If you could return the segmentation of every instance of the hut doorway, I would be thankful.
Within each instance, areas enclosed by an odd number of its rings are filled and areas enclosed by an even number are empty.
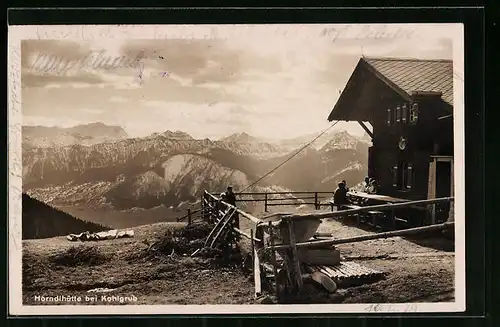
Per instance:
[[[453,160],[453,156],[431,156],[431,160],[429,164],[428,198],[430,199],[434,198],[451,197],[454,195]],[[429,212],[430,219],[430,223],[433,224],[445,222],[449,218],[450,208],[450,202],[433,205]]]

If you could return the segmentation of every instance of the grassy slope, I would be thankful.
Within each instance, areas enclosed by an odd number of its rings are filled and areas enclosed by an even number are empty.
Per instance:
[[[142,258],[137,255],[149,248],[146,243],[151,244],[168,230],[173,231],[184,225],[174,223],[160,223],[134,228],[135,238],[74,244],[61,237],[41,240],[31,240],[23,242],[23,303],[28,304],[41,304],[34,300],[35,295],[52,296],[60,294],[80,296],[97,295],[99,302],[64,303],[68,304],[115,304],[100,301],[101,295],[137,296],[137,301],[130,304],[245,304],[252,303],[253,281],[242,274],[238,267],[230,266],[218,266],[208,259],[186,257],[174,254],[171,259],[166,256],[158,258]],[[71,252],[89,253],[95,259],[93,263],[79,264],[68,262],[64,264],[59,259]],[[118,289],[116,291],[105,293],[92,293],[86,292],[96,288]]]

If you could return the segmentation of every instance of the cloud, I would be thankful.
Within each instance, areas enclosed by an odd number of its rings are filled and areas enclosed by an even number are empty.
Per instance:
[[[103,113],[104,111],[102,109],[88,108],[81,108],[83,109],[79,109],[84,113],[87,113],[93,115],[99,115]]]
[[[23,49],[23,88],[35,90],[23,92],[23,111],[31,115],[69,115],[71,119],[94,119],[97,112],[90,112],[87,108],[100,108],[99,118],[105,122],[124,125],[131,135],[148,135],[168,129],[183,130],[195,136],[217,135],[224,136],[231,132],[244,131],[260,136],[289,137],[320,131],[328,126],[327,117],[350,76],[361,55],[428,58],[446,58],[451,56],[452,50],[449,27],[437,24],[423,25],[400,24],[396,25],[290,25],[218,26],[219,39],[106,40],[77,43],[71,42],[27,42]],[[36,53],[49,53],[73,60],[80,60],[89,54],[103,52],[109,58],[141,58],[139,66],[110,69],[90,66],[83,69],[68,69],[64,75],[30,72],[26,63],[34,60]]]
[[[22,75],[21,82],[23,87],[45,87],[46,85],[57,84],[63,86],[67,84],[75,84],[73,83],[92,85],[96,85],[104,82],[100,76],[93,74],[83,72],[77,75],[67,76],[62,76],[54,74],[35,74],[28,72],[23,72]]]
[[[69,119],[66,117],[55,117],[37,116],[23,115],[22,122],[23,126],[35,126],[39,125],[53,127],[51,126],[64,127],[70,127],[81,124],[88,123],[87,121],[82,121],[73,119]]]
[[[61,88],[61,84],[57,84],[51,83],[52,84],[47,84],[43,87],[48,88]]]
[[[121,103],[128,102],[126,101],[128,100],[123,97],[117,96],[113,96],[108,100],[111,102],[117,103]]]
[[[188,78],[182,77],[173,73],[169,73],[166,77],[167,77],[185,87],[188,86],[193,86],[193,80],[192,78]]]

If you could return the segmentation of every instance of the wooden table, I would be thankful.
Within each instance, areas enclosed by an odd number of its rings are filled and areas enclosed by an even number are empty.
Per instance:
[[[400,198],[396,198],[384,195],[375,194],[371,194],[363,192],[350,191],[349,193],[348,191],[348,196],[359,197],[364,199],[371,200],[380,201],[388,203],[397,203],[406,202],[410,200]]]

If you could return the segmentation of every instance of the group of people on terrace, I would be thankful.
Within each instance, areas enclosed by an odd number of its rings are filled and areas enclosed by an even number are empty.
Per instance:
[[[333,204],[336,205],[338,210],[342,210],[344,206],[350,204],[348,196],[349,189],[345,180],[338,183],[338,186],[334,193],[333,198]],[[379,193],[379,189],[377,181],[373,178],[365,177],[363,185],[361,191],[370,194],[375,194]],[[228,186],[226,192],[221,193],[219,200],[219,207],[221,201],[236,207],[236,196],[231,186]],[[235,224],[237,228],[239,225],[239,218],[237,212],[236,215]]]
[[[338,183],[338,186],[334,193],[333,200],[333,204],[337,206],[338,210],[342,210],[344,206],[350,204],[348,196],[349,189],[345,180]],[[362,192],[370,194],[377,194],[379,191],[378,183],[374,178],[366,177],[365,178],[362,188]]]

